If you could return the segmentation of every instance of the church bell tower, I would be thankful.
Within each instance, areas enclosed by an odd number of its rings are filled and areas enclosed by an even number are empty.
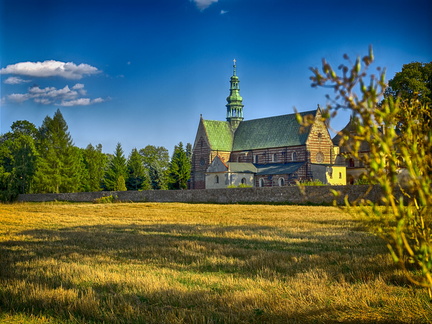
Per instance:
[[[239,79],[236,73],[236,60],[234,59],[233,71],[233,75],[230,80],[230,94],[227,98],[227,106],[226,104],[227,110],[227,120],[230,124],[233,131],[237,128],[241,121],[244,119],[243,114],[243,109],[244,105],[242,103],[243,98],[240,96]]]

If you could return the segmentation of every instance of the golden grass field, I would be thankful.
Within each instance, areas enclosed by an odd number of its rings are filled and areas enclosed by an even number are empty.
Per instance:
[[[365,230],[360,223],[333,207],[257,205],[227,205],[164,203],[69,204],[55,203],[0,204],[0,323],[335,323],[432,323],[432,305],[424,290],[411,286],[392,262],[382,241]]]

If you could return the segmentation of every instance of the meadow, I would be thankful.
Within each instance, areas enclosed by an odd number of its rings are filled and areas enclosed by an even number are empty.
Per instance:
[[[367,231],[360,222],[336,208],[319,206],[186,204],[174,203],[116,203],[112,204],[25,203],[0,205],[0,323],[336,323],[432,323],[432,304],[424,290],[412,286],[394,265],[387,252],[384,242]]]

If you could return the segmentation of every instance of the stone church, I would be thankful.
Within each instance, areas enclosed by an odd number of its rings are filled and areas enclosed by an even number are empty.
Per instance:
[[[192,153],[192,169],[190,185],[191,189],[205,189],[223,188],[242,185],[256,187],[285,186],[294,184],[298,181],[309,181],[317,179],[326,184],[346,184],[346,166],[335,165],[336,158],[339,153],[339,147],[334,145],[331,138],[327,127],[321,119],[321,111],[319,107],[315,110],[299,113],[303,116],[312,115],[315,123],[308,127],[302,127],[297,121],[295,113],[284,115],[251,120],[244,120],[243,113],[243,100],[240,94],[240,81],[236,71],[236,63],[234,59],[233,72],[230,81],[230,90],[226,105],[227,111],[226,121],[205,120],[201,115]]]

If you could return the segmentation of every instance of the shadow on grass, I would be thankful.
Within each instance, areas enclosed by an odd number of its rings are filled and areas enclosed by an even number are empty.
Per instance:
[[[179,318],[195,318],[194,322],[217,323],[253,322],[283,323],[287,321],[314,322],[319,316],[318,311],[291,313],[271,313],[257,309],[245,311],[244,307],[230,310],[222,306],[218,307],[217,295],[223,294],[227,288],[215,286],[183,291],[164,288],[154,294],[125,294],[123,285],[116,283],[81,282],[80,286],[57,275],[50,275],[31,269],[31,262],[46,259],[62,260],[67,263],[85,263],[92,267],[98,267],[134,264],[142,264],[187,273],[229,275],[236,277],[254,279],[258,278],[286,280],[312,270],[319,270],[326,275],[329,281],[355,283],[362,283],[382,278],[393,278],[393,284],[407,284],[402,278],[396,280],[392,274],[394,268],[377,261],[387,252],[381,240],[367,233],[342,227],[335,229],[328,223],[329,230],[324,227],[298,230],[292,232],[269,226],[214,226],[203,224],[186,225],[182,224],[132,225],[105,225],[72,227],[55,230],[33,230],[21,232],[23,240],[0,243],[0,281],[20,280],[53,288],[75,289],[83,291],[90,287],[99,296],[98,305],[105,305],[107,297],[117,307],[113,310],[103,310],[96,314],[78,309],[75,313],[76,321],[134,322],[134,316],[142,316],[144,322],[153,323],[148,314],[176,313]],[[0,289],[0,310],[31,312],[48,312],[43,302],[38,305],[21,303],[19,294]],[[60,303],[57,313],[52,315],[65,319],[70,319],[70,310],[62,312]],[[326,312],[327,319],[341,311],[331,306],[319,312]],[[199,285],[184,278],[177,281],[187,286]],[[120,310],[131,304],[135,315]],[[206,306],[202,301],[210,298],[213,304]],[[201,313],[201,320],[196,320],[197,313]],[[373,323],[387,323],[376,319]]]

